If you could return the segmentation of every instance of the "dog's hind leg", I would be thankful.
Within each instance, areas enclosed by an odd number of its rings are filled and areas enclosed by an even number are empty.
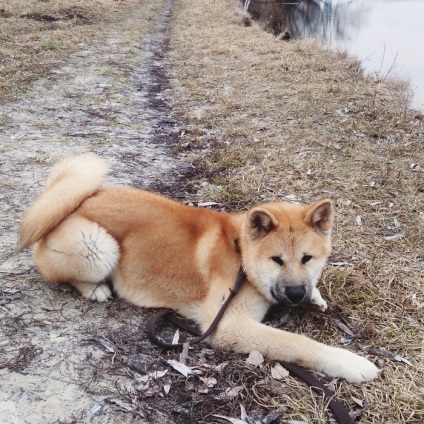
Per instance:
[[[119,246],[116,240],[101,227],[97,224],[82,217],[71,215],[56,228],[34,246],[34,261],[40,274],[47,282],[54,283],[66,282],[72,284],[84,297],[102,302],[107,300],[111,295],[111,291],[105,281],[115,268],[119,258]]]
[[[80,294],[84,297],[100,302],[104,302],[108,300],[112,295],[111,291],[109,287],[105,282],[95,283],[84,282],[76,281],[71,281],[70,284],[77,289]]]

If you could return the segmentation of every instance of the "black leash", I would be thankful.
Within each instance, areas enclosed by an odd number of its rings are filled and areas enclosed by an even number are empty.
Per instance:
[[[339,399],[335,397],[335,394],[318,379],[315,375],[303,368],[295,364],[284,361],[277,361],[292,374],[298,377],[309,385],[313,390],[319,394],[324,393],[325,400],[327,401],[327,406],[333,413],[334,417],[339,424],[354,424],[355,422],[344,405]]]
[[[240,268],[235,284],[228,297],[220,309],[214,320],[206,332],[202,335],[198,328],[190,324],[178,317],[172,309],[162,308],[150,317],[145,324],[146,335],[151,342],[165,349],[175,349],[184,347],[184,343],[169,343],[162,340],[156,335],[156,326],[162,318],[166,318],[169,322],[193,335],[199,336],[188,343],[191,345],[199,343],[204,340],[215,330],[225,311],[228,305],[239,289],[242,283],[246,278],[244,271]],[[312,389],[319,394],[323,393],[327,402],[327,406],[333,413],[338,424],[355,424],[347,409],[335,396],[333,392],[311,373],[298,365],[284,361],[277,361],[293,375],[297,376],[311,386]]]
[[[193,335],[200,336],[188,343],[192,345],[199,343],[204,340],[215,330],[225,311],[228,305],[240,288],[242,283],[246,277],[242,268],[240,268],[235,284],[229,295],[220,309],[213,322],[202,336],[197,327],[186,324],[184,321],[177,317],[172,309],[164,308],[159,309],[156,313],[149,318],[145,325],[146,334],[150,341],[163,348],[170,349],[183,348],[183,343],[168,343],[158,338],[155,332],[155,327],[159,320],[165,317],[175,325],[187,331]]]

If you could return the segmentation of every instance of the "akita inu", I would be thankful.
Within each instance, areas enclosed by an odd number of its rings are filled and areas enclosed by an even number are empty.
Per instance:
[[[287,203],[268,203],[243,213],[229,214],[184,205],[153,193],[128,187],[101,187],[107,173],[105,162],[91,154],[64,159],[53,167],[44,190],[34,204],[26,210],[21,226],[20,243],[21,250],[35,243],[33,257],[41,276],[49,283],[69,282],[85,297],[102,302],[112,295],[105,281],[110,276],[117,294],[132,303],[146,307],[168,307],[195,321],[203,331],[208,328],[231,288],[242,265],[248,277],[225,313],[216,330],[208,339],[210,344],[246,354],[256,349],[270,359],[292,362],[334,377],[342,377],[353,383],[367,382],[378,376],[378,369],[368,360],[349,351],[325,345],[304,336],[268,327],[260,322],[272,303],[297,304],[312,302],[325,309],[326,304],[315,286],[330,252],[333,209],[330,199],[304,206]]]

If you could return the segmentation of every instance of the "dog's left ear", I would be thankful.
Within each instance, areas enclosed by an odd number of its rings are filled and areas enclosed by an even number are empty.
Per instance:
[[[278,221],[276,219],[273,214],[264,208],[257,207],[253,209],[248,213],[247,220],[247,225],[249,230],[249,234],[251,239],[268,234],[271,231],[278,225]]]
[[[311,225],[315,229],[320,231],[325,234],[329,234],[331,230],[333,223],[333,219],[334,215],[332,202],[328,198],[309,205],[305,217],[305,222]]]

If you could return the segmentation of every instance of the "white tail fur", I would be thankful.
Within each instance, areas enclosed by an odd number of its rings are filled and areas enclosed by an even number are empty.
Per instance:
[[[23,249],[39,241],[76,209],[87,198],[97,191],[104,182],[109,168],[103,160],[92,154],[71,157],[58,162],[52,169],[48,177],[45,189],[36,200],[24,213],[20,230],[19,248]]]

